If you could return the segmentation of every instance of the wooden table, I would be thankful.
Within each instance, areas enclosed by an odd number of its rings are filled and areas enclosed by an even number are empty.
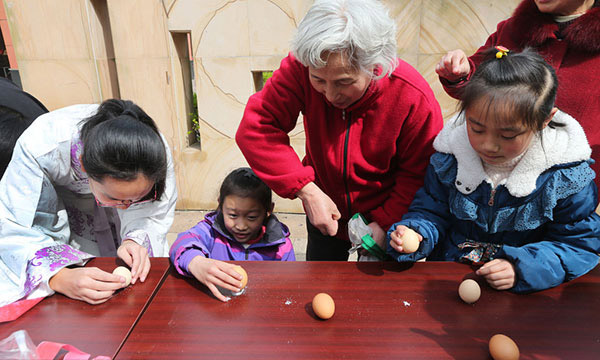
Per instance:
[[[493,334],[503,333],[515,340],[521,349],[522,359],[595,359],[600,358],[600,267],[583,277],[553,289],[529,295],[518,295],[504,291],[495,291],[482,283],[482,296],[477,303],[468,306],[458,298],[457,288],[464,276],[472,272],[471,267],[456,263],[430,262],[407,265],[395,263],[309,262],[240,262],[249,274],[249,283],[246,293],[226,303],[220,302],[194,280],[184,278],[171,271],[116,357],[120,359],[198,359],[314,359],[319,358],[386,359],[485,359],[489,358],[487,342]],[[326,321],[317,319],[312,312],[311,300],[319,292],[328,292],[337,303],[334,317]]]
[[[27,330],[35,345],[43,341],[49,341],[70,344],[85,352],[95,356],[101,355],[114,356],[148,303],[170,265],[168,258],[151,258],[151,269],[149,275],[144,283],[139,282],[122,290],[107,302],[99,305],[90,305],[84,302],[68,298],[60,294],[56,294],[43,300],[30,310],[14,321],[0,324],[0,339],[4,339],[13,332],[22,329]],[[116,266],[124,264],[113,258],[97,258],[90,261],[86,266],[94,266],[107,271],[112,271]]]

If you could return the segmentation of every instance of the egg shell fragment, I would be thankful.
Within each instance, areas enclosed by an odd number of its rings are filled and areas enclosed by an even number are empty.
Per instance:
[[[489,350],[490,354],[494,360],[518,360],[520,356],[519,348],[515,342],[509,337],[505,335],[501,334],[496,334],[490,338],[489,343]]]
[[[330,319],[334,315],[335,311],[335,304],[333,298],[329,295],[325,293],[318,293],[313,299],[312,303],[312,307],[315,314],[320,318],[325,320]]]

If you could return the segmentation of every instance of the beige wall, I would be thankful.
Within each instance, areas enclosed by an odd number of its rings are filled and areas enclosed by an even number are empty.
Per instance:
[[[276,70],[280,60],[288,53],[290,40],[298,23],[311,5],[313,0],[91,0],[29,1],[3,0],[24,88],[36,96],[51,110],[76,103],[97,103],[112,97],[134,100],[156,120],[171,146],[176,164],[180,209],[209,209],[215,207],[218,187],[223,177],[232,169],[246,164],[234,141],[234,135],[248,97],[255,91],[251,71]],[[470,54],[483,43],[499,21],[509,16],[520,0],[497,1],[487,0],[384,0],[398,24],[399,55],[419,70],[432,86],[447,119],[454,111],[456,103],[443,92],[433,68],[443,53],[459,47]],[[186,46],[181,41],[188,31],[191,35],[202,144],[189,146],[188,119],[191,90],[185,56]],[[304,135],[300,120],[297,127],[291,134],[292,144],[301,157],[304,152]],[[277,198],[276,211],[303,212],[300,202]]]

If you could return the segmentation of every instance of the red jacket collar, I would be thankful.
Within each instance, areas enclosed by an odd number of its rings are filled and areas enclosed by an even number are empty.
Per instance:
[[[519,36],[523,38],[522,47],[529,46],[537,47],[541,45],[547,40],[551,38],[556,38],[555,32],[558,30],[558,26],[554,21],[552,15],[541,13],[537,8],[533,0],[524,0],[517,8],[513,16],[512,22],[515,29],[515,34],[525,34]],[[600,7],[597,1],[593,8],[589,10],[583,15],[575,20],[564,31],[564,37],[570,47],[582,51],[594,53],[600,52]]]

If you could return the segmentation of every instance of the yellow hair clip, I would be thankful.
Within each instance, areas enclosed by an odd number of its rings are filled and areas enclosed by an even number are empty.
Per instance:
[[[501,59],[502,57],[507,55],[510,50],[505,47],[501,46],[495,46],[495,47],[498,51],[495,56],[496,56],[497,59]]]

